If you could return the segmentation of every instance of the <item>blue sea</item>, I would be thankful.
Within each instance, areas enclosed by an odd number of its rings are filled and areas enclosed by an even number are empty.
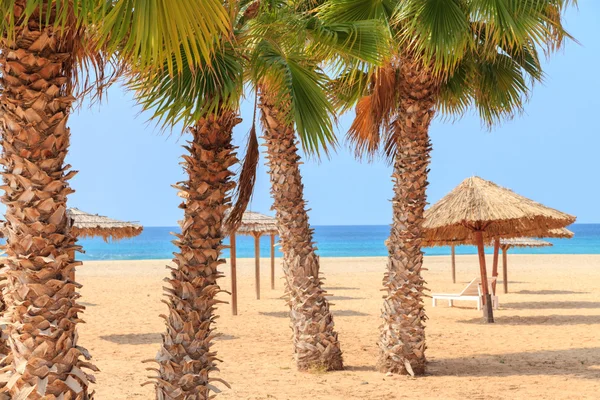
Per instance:
[[[83,260],[128,260],[151,259],[170,259],[176,249],[171,241],[175,238],[169,233],[178,231],[179,227],[146,227],[140,236],[115,242],[106,243],[101,239],[83,239],[78,242],[83,246],[85,253],[77,257]],[[384,243],[389,234],[389,227],[385,225],[379,226],[315,226],[315,238],[318,249],[318,254],[323,257],[349,257],[382,256],[387,255]],[[552,247],[511,249],[511,253],[532,254],[600,254],[600,224],[575,224],[568,228],[575,232],[574,239],[546,239],[554,244]],[[254,239],[247,236],[237,236],[238,257],[254,257]],[[426,255],[450,255],[450,249],[445,247],[425,248]],[[263,236],[261,240],[261,256],[269,257],[269,236]],[[469,246],[461,246],[456,249],[457,254],[476,254],[476,248]],[[227,249],[223,257],[230,257]],[[281,256],[281,252],[277,251],[277,256]]]

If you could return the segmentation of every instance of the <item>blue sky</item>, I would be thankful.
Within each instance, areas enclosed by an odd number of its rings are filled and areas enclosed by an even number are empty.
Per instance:
[[[433,148],[428,197],[432,204],[468,176],[479,175],[543,203],[578,216],[578,222],[592,223],[600,221],[598,174],[600,170],[600,131],[598,118],[600,113],[600,79],[597,70],[600,63],[600,41],[597,33],[600,5],[597,0],[580,0],[578,9],[567,14],[567,27],[582,44],[569,43],[564,51],[554,55],[546,64],[547,81],[536,87],[524,115],[506,123],[490,132],[483,128],[475,114],[471,114],[454,123],[437,119],[430,130]],[[148,226],[174,226],[182,216],[176,191],[170,185],[184,178],[179,161],[187,135],[161,133],[147,122],[148,116],[140,113],[130,94],[115,86],[109,93],[106,101],[91,108],[84,107],[74,113],[70,120],[72,143],[68,162],[80,173],[70,182],[76,191],[70,198],[70,205],[116,218],[139,221]],[[391,169],[385,162],[363,163],[356,161],[346,145],[342,145],[330,160],[307,160],[302,167],[306,198],[309,202],[311,224],[318,225],[388,224],[391,220]],[[251,204],[252,210],[270,213],[271,203],[267,170],[262,156],[254,198]],[[251,104],[244,104],[241,117],[249,118],[235,129],[235,143],[242,147],[251,122]],[[353,116],[347,115],[340,120],[339,132],[342,139]]]

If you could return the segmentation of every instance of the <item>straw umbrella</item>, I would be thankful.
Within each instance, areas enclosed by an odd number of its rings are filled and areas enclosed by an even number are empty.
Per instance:
[[[116,220],[96,214],[87,213],[76,208],[69,208],[66,213],[70,220],[70,229],[78,238],[101,237],[107,242],[109,239],[116,240],[138,236],[143,230],[142,226],[133,222]]]
[[[102,237],[104,241],[113,240],[120,240],[124,238],[129,238],[137,236],[143,231],[143,226],[133,222],[116,220],[108,217],[96,214],[91,214],[75,208],[68,208],[66,212],[68,220],[68,230],[78,238],[83,238]],[[0,238],[5,237],[7,228],[3,221],[0,221],[2,225],[0,229]],[[73,268],[70,278],[73,282],[75,279],[75,270]],[[70,250],[70,256],[74,257],[74,250]]]
[[[107,242],[109,239],[116,240],[138,236],[143,230],[143,226],[133,222],[117,220],[96,214],[91,214],[75,208],[69,208],[66,212],[69,222],[69,229],[77,238],[84,238],[101,237]],[[0,238],[5,237],[5,231],[6,227],[2,224],[5,222],[0,220]]]
[[[144,230],[141,225],[131,222],[117,220],[96,214],[87,213],[76,208],[70,208],[66,210],[68,221],[69,231],[79,238],[98,237],[102,237],[105,241],[112,240],[118,240],[138,236]],[[8,355],[10,350],[4,339],[0,339],[0,355],[4,356]],[[7,236],[6,225],[0,219],[0,239]],[[0,287],[4,287],[5,279],[4,274],[0,272]],[[0,312],[4,310],[4,302],[0,293]],[[75,268],[70,273],[70,280],[75,282]],[[74,260],[74,249],[70,255]]]
[[[552,243],[542,240],[530,238],[512,238],[508,239],[500,239],[500,248],[502,249],[503,267],[503,282],[504,294],[508,293],[507,263],[507,252],[510,248],[519,247],[521,248],[526,247],[532,248],[535,247],[548,247],[552,246]]]
[[[263,235],[270,235],[271,276],[271,289],[275,289],[275,256],[274,252],[275,244],[275,237],[278,233],[278,227],[276,218],[255,212],[247,211],[243,214],[242,221],[235,231],[229,233],[231,247],[230,251],[231,261],[232,304],[232,309],[233,315],[237,315],[237,289],[236,266],[236,234],[248,235],[254,237],[255,253],[255,272],[256,298],[260,300],[260,237]]]
[[[575,217],[545,206],[532,200],[519,195],[510,190],[478,177],[472,177],[465,180],[453,190],[425,212],[424,232],[426,242],[444,241],[451,242],[460,242],[473,241],[478,248],[484,306],[484,314],[487,322],[493,322],[493,313],[491,305],[491,297],[489,292],[485,260],[484,243],[503,237],[520,237],[529,232],[546,232],[552,229],[563,228],[575,221]],[[495,241],[495,264],[497,264],[497,252],[499,248],[499,241]]]

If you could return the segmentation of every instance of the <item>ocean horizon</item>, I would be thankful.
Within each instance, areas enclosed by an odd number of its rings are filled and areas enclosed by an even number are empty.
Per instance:
[[[105,242],[100,238],[82,239],[77,243],[82,245],[85,252],[76,257],[81,260],[134,260],[171,259],[176,248],[171,241],[175,239],[170,233],[179,231],[179,227],[145,227],[141,235],[134,238]],[[387,251],[384,242],[389,235],[390,226],[386,225],[354,225],[332,226],[314,226],[317,252],[321,257],[360,257],[387,256]],[[600,254],[600,224],[574,224],[569,227],[576,235],[571,239],[545,239],[553,244],[553,247],[533,248],[512,248],[510,254]],[[254,239],[249,236],[237,235],[237,256],[241,258],[254,257]],[[450,255],[450,247],[424,248],[425,255]],[[261,257],[269,257],[269,236],[262,236],[261,241]],[[476,248],[472,246],[458,246],[455,253],[461,255],[476,254]],[[229,258],[229,250],[223,252],[223,258]],[[281,257],[282,253],[276,248],[276,256]],[[225,239],[225,244],[229,245],[229,240]]]

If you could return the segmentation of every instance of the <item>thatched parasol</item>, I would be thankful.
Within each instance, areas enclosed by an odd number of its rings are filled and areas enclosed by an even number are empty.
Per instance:
[[[71,230],[76,236],[81,238],[92,237],[102,237],[106,242],[108,239],[117,240],[138,236],[142,232],[143,228],[141,225],[131,222],[117,220],[96,214],[87,213],[76,208],[68,208],[67,214],[71,222]]]
[[[250,211],[246,211],[243,215],[241,223],[234,232],[229,232],[231,248],[230,250],[231,258],[231,272],[232,294],[232,311],[233,315],[237,315],[237,289],[236,266],[236,234],[250,235],[254,237],[255,245],[255,274],[256,298],[260,300],[260,237],[263,235],[270,235],[271,274],[271,289],[275,289],[275,237],[278,233],[277,221],[276,218],[255,212]]]
[[[69,208],[66,213],[70,219],[70,231],[80,238],[102,237],[106,242],[108,239],[117,240],[138,236],[143,230],[143,226],[132,222],[120,221],[96,214],[87,213],[76,208]],[[1,227],[0,228],[0,238],[5,237],[3,221],[0,220]]]
[[[517,247],[549,247],[553,245],[552,243],[542,240],[530,238],[512,238],[508,239],[500,239],[500,248],[502,249],[503,267],[503,282],[504,294],[508,293],[507,261],[507,252],[510,248]]]
[[[544,234],[538,236],[536,237],[547,238],[561,238],[570,239],[574,237],[574,233],[568,229],[566,228],[562,228],[558,229],[552,229]]]
[[[253,236],[255,243],[255,276],[256,298],[260,300],[260,237],[263,235],[270,235],[271,261],[271,289],[275,289],[275,258],[274,253],[275,241],[275,237],[278,233],[277,220],[273,217],[251,211],[245,211],[242,217],[242,221],[237,227],[234,232],[228,232],[230,239],[231,274],[232,296],[232,311],[233,315],[237,315],[237,274],[236,235],[239,234]],[[187,199],[188,196],[186,192],[181,191],[176,194],[182,198]],[[225,221],[229,215],[230,211],[227,211]]]
[[[488,288],[486,282],[488,282],[485,262],[484,243],[494,241],[494,276],[497,276],[498,253],[500,245],[498,238],[529,236],[528,232],[546,232],[551,229],[564,228],[575,221],[575,217],[545,206],[532,200],[519,195],[510,190],[478,177],[472,177],[465,180],[453,190],[425,212],[425,242],[433,243],[437,242],[456,243],[474,242],[478,248],[483,297],[484,295],[484,312],[487,322],[493,322],[493,312]]]
[[[75,208],[69,208],[66,215],[69,217],[70,231],[75,234],[78,238],[95,237],[102,237],[106,242],[108,239],[117,240],[138,236],[143,230],[143,226],[132,222],[120,221],[96,214],[90,214]],[[6,235],[4,231],[6,228],[3,221],[0,221],[0,237],[5,237]],[[71,280],[75,281],[75,268],[71,273]]]

